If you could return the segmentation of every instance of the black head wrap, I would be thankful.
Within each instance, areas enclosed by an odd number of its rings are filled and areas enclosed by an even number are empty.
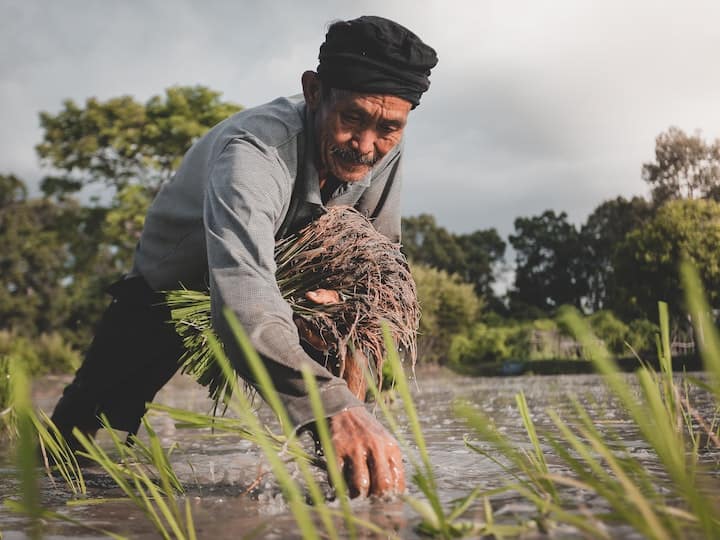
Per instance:
[[[430,71],[437,63],[436,52],[408,29],[388,19],[374,16],[364,16],[353,20],[336,22],[329,27],[325,42],[320,46],[318,73],[322,82],[330,87],[367,93],[396,95],[410,102],[414,108],[418,105],[422,94],[428,89]]]

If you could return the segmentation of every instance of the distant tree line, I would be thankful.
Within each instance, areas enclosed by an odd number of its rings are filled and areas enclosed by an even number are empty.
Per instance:
[[[0,355],[12,352],[31,359],[27,343],[54,343],[54,335],[77,349],[87,347],[93,328],[109,299],[103,290],[129,269],[134,248],[142,228],[145,213],[154,195],[170,177],[191,144],[208,129],[241,108],[235,104],[222,101],[219,93],[201,86],[171,88],[141,104],[127,95],[102,102],[90,97],[82,106],[68,99],[58,114],[39,113],[44,139],[35,147],[41,162],[50,172],[41,182],[42,197],[28,197],[26,182],[12,174],[0,175],[0,333]],[[93,185],[103,186],[103,197],[87,197],[87,188]],[[59,345],[56,357],[66,356]]]
[[[617,354],[630,354],[625,342],[639,348],[653,348],[657,301],[668,302],[676,336],[689,333],[689,324],[677,268],[683,257],[691,261],[700,272],[711,307],[720,311],[720,140],[708,143],[697,133],[690,135],[674,127],[656,137],[655,160],[642,165],[643,177],[651,188],[651,197],[616,198],[602,202],[579,227],[569,222],[566,213],[549,209],[537,216],[517,217],[508,241],[514,252],[514,265],[504,261],[507,245],[493,228],[468,234],[453,234],[437,224],[431,215],[403,219],[403,246],[411,261],[458,276],[471,285],[484,304],[477,322],[458,334],[444,357],[463,362],[503,358],[529,358],[541,351],[546,358],[551,347],[530,343],[566,332],[555,320],[566,306],[573,306],[586,314],[595,331]],[[503,297],[497,297],[492,287],[500,273],[509,267],[514,270],[514,281]]]
[[[516,218],[508,241],[514,252],[514,280],[505,298],[494,298],[493,285],[501,271],[507,267],[504,256],[507,246],[495,229],[481,230],[468,234],[453,234],[437,224],[431,215],[403,219],[403,242],[405,252],[412,261],[455,274],[474,286],[475,292],[500,314],[520,319],[529,319],[551,315],[562,305],[572,305],[587,313],[610,309],[625,319],[652,315],[658,300],[668,301],[675,316],[683,316],[682,296],[677,277],[677,266],[683,254],[696,264],[704,279],[713,307],[717,307],[717,293],[720,283],[720,205],[720,140],[708,144],[697,134],[689,136],[677,128],[671,128],[656,138],[656,160],[643,166],[643,176],[652,188],[652,198],[617,198],[602,202],[579,228],[569,222],[566,213],[548,209],[540,215]]]
[[[594,320],[609,342],[627,339],[617,336],[647,336],[653,329],[640,321],[653,317],[658,299],[667,301],[678,325],[686,316],[676,268],[683,255],[693,261],[701,273],[713,309],[720,306],[720,141],[707,142],[697,133],[691,136],[674,127],[656,138],[655,160],[644,165],[641,173],[651,188],[652,197],[614,198],[599,205],[579,228],[568,221],[566,213],[548,210],[537,216],[518,217],[507,243],[493,228],[460,235],[447,230],[428,214],[403,219],[403,248],[411,262],[424,311],[421,327],[421,357],[429,361],[469,362],[527,354],[541,348],[536,341],[546,332],[554,319],[563,306],[575,306]],[[201,86],[170,88],[142,104],[128,95],[103,101],[90,98],[82,106],[67,100],[58,114],[40,113],[43,138],[35,150],[49,173],[41,182],[42,196],[29,197],[25,181],[12,174],[0,175],[0,356],[13,343],[28,343],[41,336],[59,336],[76,350],[87,346],[94,325],[108,300],[102,290],[128,269],[148,205],[163,183],[169,180],[189,146],[210,127],[242,107],[222,100],[219,93]],[[496,280],[510,268],[514,271],[514,281],[505,295],[495,293]],[[88,186],[102,185],[104,196],[87,199]],[[504,259],[509,242],[515,256],[512,264]]]

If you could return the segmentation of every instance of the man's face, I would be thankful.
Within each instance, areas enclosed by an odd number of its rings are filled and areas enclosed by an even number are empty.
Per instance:
[[[315,126],[318,145],[317,149],[318,171],[321,179],[331,175],[342,182],[355,182],[361,180],[370,170],[375,163],[381,159],[400,142],[411,106],[410,102],[396,96],[387,95],[362,94],[349,91],[333,89],[328,96],[320,96],[318,101],[309,104],[315,115]]]

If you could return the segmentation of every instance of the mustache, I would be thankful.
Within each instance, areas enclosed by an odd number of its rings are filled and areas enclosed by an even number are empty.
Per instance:
[[[367,154],[363,154],[358,151],[351,148],[337,146],[333,146],[330,151],[331,155],[338,156],[341,160],[358,165],[373,166],[377,163],[378,157],[376,153]]]

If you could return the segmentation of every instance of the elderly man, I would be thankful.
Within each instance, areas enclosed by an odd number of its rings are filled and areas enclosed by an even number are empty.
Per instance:
[[[376,229],[396,242],[400,236],[400,179],[403,133],[409,114],[428,87],[430,70],[438,62],[435,52],[410,31],[391,20],[368,16],[332,24],[320,49],[318,72],[306,71],[302,76],[303,97],[280,99],[236,114],[214,127],[189,150],[173,180],[161,190],[149,210],[130,274],[108,289],[114,298],[104,315],[83,364],[56,407],[52,418],[71,443],[73,426],[92,434],[99,428],[98,415],[104,413],[115,428],[135,433],[147,404],[176,371],[182,347],[159,291],[183,287],[210,288],[214,324],[239,374],[252,383],[252,378],[222,315],[225,305],[233,310],[264,361],[292,419],[299,428],[311,422],[312,414],[299,366],[312,365],[330,421],[333,443],[343,465],[352,495],[385,494],[404,491],[403,460],[395,440],[348,389],[346,383],[312,360],[302,348],[290,306],[283,300],[275,280],[274,242],[314,220],[323,206],[352,205],[372,219]],[[332,291],[318,291],[310,297],[320,303],[332,300]]]

